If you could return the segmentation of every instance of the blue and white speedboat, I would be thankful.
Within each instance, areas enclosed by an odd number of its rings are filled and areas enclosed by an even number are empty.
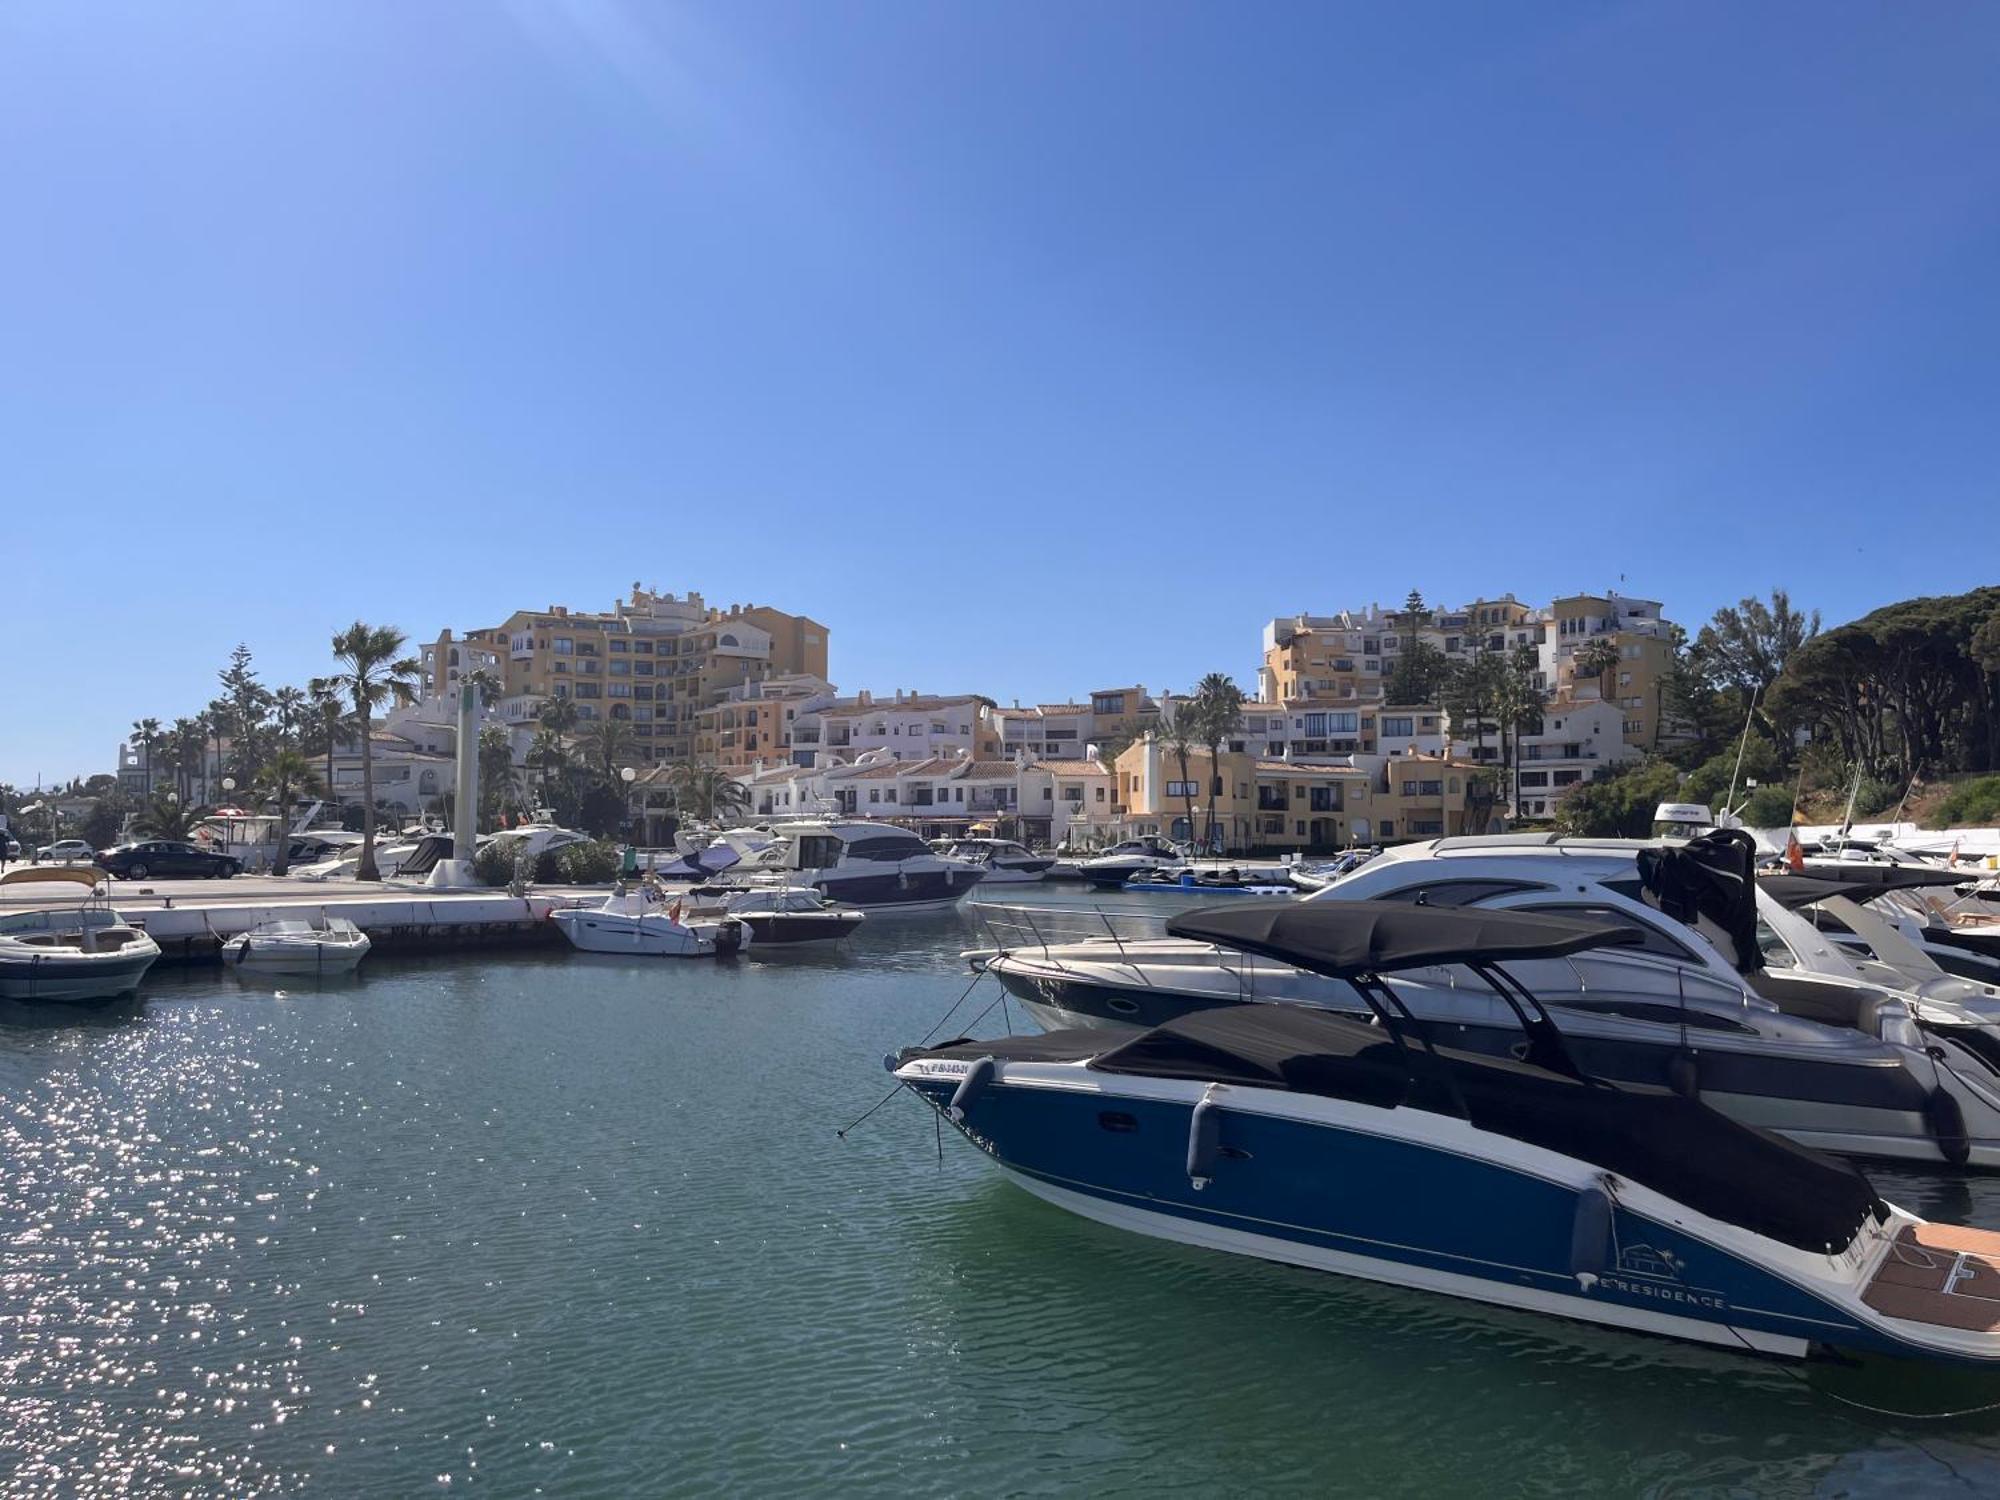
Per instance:
[[[859,819],[797,820],[726,832],[720,837],[742,853],[742,872],[781,872],[787,885],[812,887],[837,906],[873,913],[939,911],[953,907],[986,877],[987,869],[970,861],[938,855],[914,833],[902,827]]]
[[[1854,1168],[1741,1124],[1671,1089],[1607,1083],[1578,1069],[1555,1022],[1508,967],[1642,941],[1633,931],[1557,917],[1362,901],[1227,904],[1186,913],[1171,924],[1178,935],[1280,960],[1351,985],[1368,1003],[1369,1019],[1298,1006],[1245,1005],[1194,1012],[1140,1034],[1083,1030],[909,1049],[891,1060],[894,1073],[1034,1195],[1096,1221],[1172,1240],[1500,1305],[1767,1354],[1801,1357],[1823,1350],[1879,1352],[2000,1369],[2000,1235],[1930,1224],[1885,1203]],[[1381,976],[1445,963],[1479,973],[1517,1016],[1519,1057],[1461,1051],[1412,1015]]]

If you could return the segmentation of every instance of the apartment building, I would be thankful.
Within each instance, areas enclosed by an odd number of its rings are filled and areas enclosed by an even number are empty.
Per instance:
[[[1147,724],[1158,722],[1161,706],[1140,686],[1095,690],[1087,701],[994,708],[993,717],[1000,731],[1003,752],[1010,756],[1025,754],[1032,757],[1084,756],[1089,746],[1131,737]]]
[[[1002,741],[992,699],[976,694],[927,694],[899,689],[892,694],[879,696],[866,689],[846,698],[828,694],[801,700],[790,707],[782,750],[801,767],[825,767],[844,762],[851,763],[871,750],[887,751],[891,760],[918,761],[945,754],[995,759],[1002,755]]]
[[[1449,659],[1458,660],[1484,651],[1499,652],[1539,643],[1542,624],[1537,612],[1508,594],[1496,599],[1481,598],[1456,609],[1384,610],[1379,604],[1326,616],[1300,615],[1266,622],[1262,658],[1258,676],[1258,697],[1265,702],[1290,701],[1329,704],[1380,702],[1398,657],[1415,641],[1424,641]]]
[[[1664,721],[1664,691],[1673,656],[1673,625],[1662,616],[1662,603],[1609,593],[1567,596],[1553,601],[1543,653],[1543,671],[1556,694],[1580,701],[1599,700],[1616,705],[1625,742],[1641,750],[1655,750],[1669,734]],[[1599,674],[1578,674],[1577,656],[1590,642],[1608,640],[1617,652],[1617,667]]]
[[[1207,837],[1211,790],[1215,797],[1215,827],[1225,853],[1326,852],[1348,846],[1465,832],[1478,767],[1439,748],[1426,752],[1413,732],[1398,753],[1329,761],[1271,757],[1252,748],[1225,748],[1214,766],[1205,747],[1194,748],[1184,770],[1179,757],[1157,736],[1129,746],[1116,763],[1121,832],[1152,833],[1178,840]]]
[[[695,710],[694,758],[735,774],[786,757],[790,747],[792,727],[800,710],[812,702],[830,700],[835,693],[825,679],[802,673],[790,673],[758,678],[728,689],[719,702]]]
[[[1082,832],[1109,828],[1111,774],[1095,760],[1024,760],[953,754],[898,760],[889,748],[867,750],[852,762],[814,766],[786,764],[757,769],[739,778],[749,793],[753,817],[843,816],[880,819],[908,827],[929,839],[984,828],[999,836],[1052,845]]]
[[[548,698],[574,701],[580,719],[610,718],[630,722],[641,762],[658,764],[693,758],[703,711],[725,702],[733,691],[759,681],[801,675],[826,681],[828,630],[816,620],[762,605],[709,606],[699,594],[656,593],[636,585],[607,612],[574,611],[562,605],[515,612],[498,625],[471,630],[456,639],[449,629],[420,650],[426,693],[449,698],[462,675],[483,666],[500,682],[498,713],[504,722],[526,724]]]

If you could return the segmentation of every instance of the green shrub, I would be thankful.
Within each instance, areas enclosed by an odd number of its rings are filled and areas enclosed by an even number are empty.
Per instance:
[[[1739,816],[1744,826],[1755,829],[1786,827],[1790,824],[1793,810],[1793,792],[1788,788],[1777,784],[1758,787],[1744,803]]]
[[[1968,780],[1957,785],[1936,807],[1926,825],[1934,830],[1962,826],[1989,826],[2000,822],[2000,775],[1989,775]]]
[[[502,888],[511,883],[515,873],[515,857],[508,845],[491,841],[477,850],[473,861],[475,872],[480,880],[489,887]]]
[[[1880,818],[1893,813],[1906,793],[1903,785],[1864,776],[1854,797],[1854,815],[1858,821]]]
[[[606,884],[616,880],[620,872],[621,856],[619,848],[610,842],[599,840],[568,846],[542,857],[538,863],[537,880],[552,883],[577,884]]]

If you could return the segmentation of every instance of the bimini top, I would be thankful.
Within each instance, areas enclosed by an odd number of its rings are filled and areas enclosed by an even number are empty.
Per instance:
[[[1953,872],[1928,866],[1819,863],[1809,867],[1807,877],[1853,887],[1885,887],[1896,890],[1927,886],[1961,885],[1975,877],[1965,872]],[[1858,900],[1874,899],[1873,893],[1853,893]]]
[[[1475,907],[1433,907],[1386,901],[1279,901],[1235,901],[1226,906],[1205,906],[1173,918],[1167,925],[1168,934],[1268,956],[1331,977],[1343,978],[1451,963],[1492,963],[1561,957],[1594,948],[1638,945],[1645,935],[1633,928]]]
[[[1758,886],[1788,909],[1797,910],[1828,899],[1843,897],[1864,903],[1901,890],[1964,884],[1965,876],[1941,870],[1893,866],[1855,867],[1867,871],[1869,879],[1826,878],[1819,874],[1765,876]]]

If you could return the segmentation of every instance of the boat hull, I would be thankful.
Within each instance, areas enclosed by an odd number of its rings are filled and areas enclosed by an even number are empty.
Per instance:
[[[722,942],[725,924],[685,926],[661,914],[636,917],[585,909],[553,911],[551,918],[574,948],[582,952],[663,957],[702,957],[737,946],[732,923],[728,927],[730,941]]]
[[[800,913],[742,913],[734,917],[751,933],[751,948],[788,947],[839,941],[860,926],[864,919],[860,915]]]
[[[982,882],[981,871],[930,871],[898,872],[892,869],[878,874],[828,870],[800,875],[801,882],[813,885],[831,905],[878,913],[938,911],[951,909]]]
[[[1221,1111],[1218,1149],[1208,1178],[1190,1177],[1190,1125],[1203,1085],[1149,1080],[1137,1091],[1078,1081],[1061,1088],[995,1083],[976,1094],[956,1118],[951,1103],[963,1075],[913,1079],[908,1068],[900,1076],[1030,1193],[1084,1217],[1160,1238],[1508,1307],[1767,1354],[1801,1357],[1819,1346],[1951,1358],[1904,1340],[1798,1276],[1776,1272],[1689,1228],[1699,1216],[1640,1213],[1620,1198],[1609,1211],[1607,1260],[1587,1276],[1576,1271],[1577,1200],[1603,1179],[1591,1165],[1483,1132],[1452,1118],[1324,1099],[1305,1100],[1306,1119],[1231,1105]]]
[[[0,999],[34,1003],[78,1003],[121,999],[134,994],[159,953],[156,946],[145,952],[94,955],[53,953],[19,960],[10,957],[0,963]]]
[[[276,940],[252,938],[249,942],[235,938],[223,946],[223,960],[229,967],[245,972],[302,976],[327,976],[352,973],[369,951],[369,944],[284,943]]]

